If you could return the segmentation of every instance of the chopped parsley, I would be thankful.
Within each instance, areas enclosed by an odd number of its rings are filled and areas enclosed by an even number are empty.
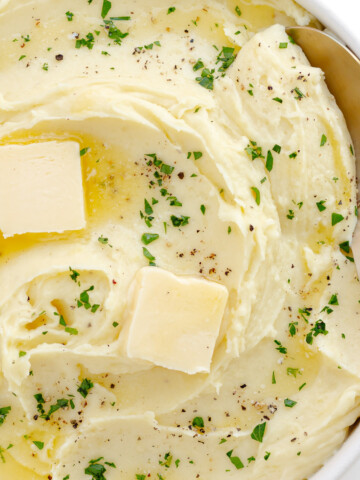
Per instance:
[[[131,17],[129,16],[120,16],[116,17],[110,17],[110,20],[117,21],[127,21],[131,20]]]
[[[87,289],[80,293],[80,297],[77,301],[77,307],[79,308],[83,307],[88,310],[90,308],[92,313],[95,313],[99,307],[99,306],[100,305],[96,304],[91,305],[89,301],[89,292],[93,291],[94,290],[94,286],[92,285]]]
[[[297,403],[297,402],[292,400],[288,398],[287,397],[284,401],[285,408],[286,407],[293,408]]]
[[[153,233],[144,233],[141,238],[142,244],[143,242],[146,246],[147,245],[151,243],[159,238],[159,234]]]
[[[104,238],[102,234],[98,239],[98,242],[102,244],[103,245],[108,245],[111,247],[113,246],[109,244],[109,239],[105,237]]]
[[[37,394],[33,396],[35,397],[35,398],[38,402],[37,409],[41,415],[39,416],[42,418],[46,420],[50,420],[51,415],[60,409],[63,409],[69,406],[69,400],[67,399],[58,399],[55,404],[51,405],[47,414],[42,406],[45,402],[43,398],[42,394]]]
[[[229,457],[229,458],[232,464],[238,469],[244,468],[244,466],[242,462],[239,457],[235,456],[232,455],[233,451],[233,450],[230,451],[225,454]]]
[[[168,175],[169,175],[173,172],[174,168],[173,166],[167,165],[163,163],[161,166],[160,171],[165,174]]]
[[[272,100],[277,102],[281,104],[282,102],[283,104],[283,100],[282,99],[278,97],[274,97]]]
[[[26,352],[24,351],[19,351],[19,356],[20,358],[26,355]]]
[[[86,398],[91,388],[93,388],[94,385],[92,381],[86,378],[84,379],[83,379],[77,390],[82,396],[84,398]]]
[[[112,3],[108,0],[103,0],[102,10],[101,13],[101,17],[104,19],[110,10],[112,6]]]
[[[200,68],[204,68],[204,64],[201,59],[198,59],[198,60],[193,67],[193,70],[196,71],[202,69]]]
[[[315,337],[319,335],[319,334],[326,335],[329,333],[326,329],[326,324],[321,319],[317,321],[316,322],[314,326],[306,336],[306,342],[311,345],[312,345],[313,341],[313,337]]]
[[[167,452],[164,456],[164,460],[159,460],[159,465],[164,466],[166,468],[170,468],[173,458],[173,457],[170,452]]]
[[[271,452],[266,451],[264,456],[264,460],[267,461],[271,454]]]
[[[169,7],[167,13],[168,15],[174,12],[175,12],[176,8],[177,7]]]
[[[254,428],[252,433],[251,434],[251,438],[258,442],[262,443],[264,434],[266,429],[266,422],[259,424]]]
[[[326,200],[322,200],[316,203],[317,207],[320,212],[324,211],[326,208],[325,204]]]
[[[48,71],[48,67],[49,69],[48,64],[49,63],[44,63],[42,67],[42,68],[44,71]]]
[[[298,322],[290,322],[289,325],[289,332],[292,337],[295,336],[296,332],[297,332],[296,327],[298,324]]]
[[[242,13],[238,5],[237,7],[236,5],[235,10],[236,14],[239,16],[241,16]]]
[[[70,266],[69,269],[70,273],[70,277],[76,284],[77,282],[77,280],[80,275],[80,273],[75,270],[73,270]]]
[[[290,209],[289,210],[287,216],[288,219],[291,220],[295,217],[294,211]]]
[[[205,205],[202,204],[200,207],[200,209],[203,215],[205,215],[206,211],[206,209]]]
[[[275,373],[273,370],[272,375],[272,384],[276,384],[276,380]]]
[[[104,474],[106,471],[106,469],[104,465],[99,463],[103,458],[104,457],[100,457],[100,458],[92,460],[89,461],[89,465],[84,471],[86,475],[88,475],[92,476],[92,480],[106,480]]]
[[[204,428],[204,421],[202,417],[195,417],[192,421],[192,426],[199,428]]]
[[[349,256],[351,250],[349,241],[346,241],[339,244],[340,251],[341,250],[347,254],[349,254],[344,256],[349,260],[349,261],[354,262],[354,258],[351,256]]]
[[[38,441],[33,441],[33,444],[40,450],[42,450],[44,447],[44,442]]]
[[[324,146],[326,144],[327,140],[327,138],[325,134],[323,134],[321,138],[320,145],[320,147]]]
[[[144,246],[143,249],[143,253],[144,257],[148,259],[149,261],[149,265],[151,266],[155,266],[156,264],[154,263],[156,259],[155,258]]]
[[[272,150],[279,154],[281,153],[281,146],[280,146],[276,144],[275,144]]]
[[[280,42],[279,44],[279,48],[282,49],[286,49],[288,47],[288,43],[286,42]]]
[[[305,318],[310,316],[310,310],[309,308],[305,308],[303,309],[299,308],[298,311],[298,312],[306,323],[309,323],[307,318]]]
[[[260,191],[255,187],[251,187],[251,189],[255,196],[255,201],[257,205],[260,205]]]
[[[328,303],[330,304],[328,305],[339,305],[338,301],[337,294],[333,294],[330,299]]]
[[[287,370],[287,375],[292,376],[295,378],[296,378],[298,374],[301,375],[301,373],[299,369],[297,368],[288,367]]]
[[[153,209],[149,202],[148,203],[147,199],[144,199],[144,209],[146,214],[149,215],[153,214]]]
[[[296,88],[295,86],[294,91],[297,95],[296,94],[295,99],[300,100],[300,99],[305,97],[305,96],[297,86]]]
[[[65,332],[70,334],[71,335],[78,335],[78,330],[74,328],[70,327],[65,327]]]
[[[245,149],[246,153],[254,160],[258,158],[260,158],[264,159],[265,158],[262,154],[262,148],[259,146],[258,146],[256,142],[252,141],[250,141],[250,143]]]
[[[172,215],[170,218],[173,226],[175,227],[179,227],[187,225],[189,222],[189,218],[191,217],[181,215],[180,217],[176,217],[175,215]]]
[[[281,353],[283,354],[287,354],[287,348],[282,345],[280,341],[276,340],[274,340],[274,343],[277,345],[276,350],[277,350]]]
[[[80,156],[84,156],[90,149],[90,147],[84,147],[84,148],[80,150]]]
[[[341,214],[336,213],[332,213],[332,226],[336,226],[335,225],[345,219],[344,218]]]
[[[90,31],[86,36],[85,38],[81,38],[77,39],[75,44],[75,48],[79,49],[82,47],[86,47],[90,50],[93,49],[94,44],[95,40],[94,36]]]
[[[11,406],[7,406],[9,407],[4,407],[0,408],[0,425],[2,425],[6,419],[11,410]]]
[[[226,47],[224,46],[221,51],[217,57],[217,59],[216,64],[221,63],[221,65],[218,70],[220,72],[225,72],[235,60],[236,56],[234,53],[234,48],[230,47]]]
[[[266,160],[266,169],[270,172],[272,170],[273,166],[273,158],[272,154],[270,150],[268,150]]]
[[[104,20],[105,28],[109,38],[117,45],[121,45],[124,38],[128,36],[128,33],[124,33],[119,30],[115,25],[113,21],[114,20]]]
[[[291,159],[295,159],[297,156],[297,152],[292,152],[294,153],[289,154],[289,158]]]
[[[66,15],[67,19],[69,22],[73,20],[73,18],[74,14],[72,12],[68,11],[67,10]]]
[[[201,73],[201,76],[196,78],[195,80],[203,87],[209,90],[213,90],[214,86],[214,75],[215,70],[213,69],[204,68]]]

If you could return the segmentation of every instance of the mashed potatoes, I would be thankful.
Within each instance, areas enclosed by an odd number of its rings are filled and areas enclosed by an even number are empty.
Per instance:
[[[5,480],[92,480],[167,480],[200,479],[301,480],[315,472],[343,441],[349,427],[360,414],[359,313],[360,290],[349,245],[356,220],[355,160],[345,121],[326,87],[321,70],[310,67],[300,48],[286,35],[283,25],[316,22],[291,0],[215,1],[206,2],[147,0],[129,1],[2,0],[0,14],[0,148],[22,147],[17,160],[27,166],[29,148],[41,148],[47,161],[47,145],[76,142],[74,165],[81,160],[83,182],[68,183],[70,172],[58,176],[57,186],[48,181],[41,164],[22,177],[25,187],[16,191],[32,193],[32,210],[11,191],[0,208],[0,318],[1,363],[0,386],[0,479]],[[6,234],[1,212],[15,212],[15,198],[18,235]],[[48,198],[64,200],[52,208],[51,221],[38,216],[49,212]],[[61,217],[72,219],[76,212],[80,219],[72,231],[65,227]],[[86,228],[83,224],[82,187],[84,191]],[[51,222],[49,229],[31,226]],[[180,322],[195,316],[186,328]]]

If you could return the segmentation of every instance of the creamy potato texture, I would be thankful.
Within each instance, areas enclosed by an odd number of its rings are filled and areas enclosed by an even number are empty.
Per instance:
[[[0,239],[0,332],[1,350],[0,401],[0,478],[29,480],[202,479],[300,480],[310,477],[344,441],[348,428],[359,416],[360,290],[350,247],[356,216],[355,158],[343,116],[328,91],[321,71],[309,65],[303,53],[286,35],[284,25],[317,23],[310,15],[290,0],[214,1],[205,2],[145,0],[130,1],[2,0],[0,7],[0,137],[2,146],[71,141],[80,144],[87,227],[62,233],[28,233]],[[225,311],[215,341],[210,370],[192,373],[159,365],[127,355],[125,336],[129,313],[129,289],[137,272],[150,264],[182,278],[201,278],[227,288]],[[179,304],[188,305],[186,294]]]

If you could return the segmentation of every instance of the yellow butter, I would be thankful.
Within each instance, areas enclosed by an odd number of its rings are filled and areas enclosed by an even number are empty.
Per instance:
[[[18,234],[38,232],[61,232],[82,229],[85,225],[84,203],[79,145],[75,142],[60,142],[53,141],[24,145],[8,145],[0,147],[0,228],[5,238]]]
[[[159,268],[153,267],[144,267],[137,274],[131,287],[131,300],[132,306],[129,318],[130,325],[128,330],[127,347],[127,353],[130,358],[137,358],[149,361],[157,365],[191,374],[210,371],[211,360],[228,296],[226,287],[210,281],[192,276],[178,276]]]

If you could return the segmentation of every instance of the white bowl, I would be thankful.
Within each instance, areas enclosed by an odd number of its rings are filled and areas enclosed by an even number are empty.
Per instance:
[[[297,0],[299,4],[305,8],[320,20],[328,29],[332,31],[360,58],[360,0]],[[312,476],[310,480],[356,480],[360,479],[360,424],[351,434],[339,450],[329,459],[321,470]]]

